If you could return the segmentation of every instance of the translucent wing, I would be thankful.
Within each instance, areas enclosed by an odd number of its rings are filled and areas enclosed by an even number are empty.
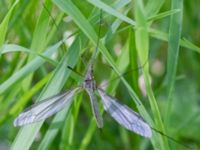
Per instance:
[[[119,104],[114,97],[112,97],[106,94],[102,89],[98,89],[98,91],[103,102],[104,108],[118,123],[127,129],[136,133],[142,136],[150,138],[152,136],[152,132],[150,127],[142,118],[139,114],[133,111],[125,105]]]
[[[90,89],[86,89],[87,92],[90,97],[91,104],[94,117],[95,117],[97,124],[98,127],[101,128],[103,127],[103,120],[101,115],[99,109],[96,97],[94,94],[94,92]]]
[[[66,105],[71,103],[73,95],[77,92],[79,88],[74,88],[76,89],[69,90],[68,92],[58,95],[48,98],[47,99],[35,104],[28,108],[17,117],[14,121],[14,126],[21,126],[32,123],[37,122],[43,120],[47,118],[64,108]]]

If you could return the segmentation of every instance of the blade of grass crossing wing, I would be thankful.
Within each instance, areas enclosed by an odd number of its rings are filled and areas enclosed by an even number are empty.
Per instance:
[[[39,149],[42,150],[48,149],[48,148],[51,144],[51,143],[56,136],[58,132],[61,129],[59,128],[52,130],[51,129],[57,121],[58,120],[62,120],[60,119],[64,120],[66,116],[66,113],[69,111],[64,111],[61,113],[56,114],[56,115],[53,120],[51,124],[42,141],[39,146]],[[85,36],[80,35],[82,36],[78,36],[69,49],[69,54],[70,52],[71,56],[73,56],[70,60],[69,66],[74,67],[77,62],[79,57],[78,54],[74,54],[72,53],[77,53],[76,51],[80,52],[79,51],[81,50],[82,46],[79,45],[82,44],[80,45],[85,45],[85,44],[87,40],[83,37]],[[66,63],[64,66],[66,67],[65,69],[67,68]]]
[[[61,140],[59,147],[61,150],[64,149],[69,149],[69,150],[73,148],[74,147],[73,143],[74,145],[74,132],[75,127],[79,111],[82,100],[83,99],[82,94],[80,94],[77,96],[77,100],[74,101],[71,113],[68,116],[67,114],[67,119],[65,120],[64,127],[63,126]]]
[[[79,39],[75,39],[77,40],[73,42],[76,43],[72,45],[70,49],[64,56],[61,61],[61,62],[57,67],[55,71],[55,73],[51,80],[42,92],[42,93],[38,100],[41,100],[45,98],[55,94],[59,92],[62,87],[63,87],[65,82],[68,78],[70,74],[71,70],[67,69],[66,69],[68,64],[69,65],[73,67],[76,64],[79,57]],[[34,139],[36,135],[43,123],[43,121],[41,122],[27,126],[21,128],[15,140],[12,145],[11,149],[16,150],[20,149],[23,150],[29,149],[34,140]],[[55,116],[59,116],[59,112],[58,114]]]
[[[19,115],[14,121],[14,126],[23,126],[29,124],[30,124],[44,120],[58,112],[62,110],[65,106],[69,106],[70,105],[72,101],[72,97],[78,92],[79,88],[74,88],[62,94],[57,95],[52,97],[50,97],[35,104],[27,108],[21,113]]]
[[[14,115],[18,113],[20,110],[21,112],[22,107],[23,109],[24,107],[27,103],[30,98],[37,92],[47,83],[49,79],[52,75],[52,73],[50,73],[46,76],[30,89],[28,92],[24,93],[24,94],[21,99],[18,100],[17,104],[14,105],[9,112],[10,115]]]
[[[6,105],[9,106],[9,108],[6,107],[9,112],[8,114],[3,116],[3,117],[0,118],[0,125],[5,122],[5,120],[9,119],[11,115],[12,116],[16,116],[16,114],[18,114],[21,110],[22,112],[22,108],[24,108],[24,107],[32,96],[41,89],[44,85],[45,84],[46,84],[52,74],[52,73],[49,74],[42,79],[28,91],[24,93],[14,106],[13,106],[10,108],[10,105]],[[17,92],[18,94],[18,91]],[[13,98],[13,95],[12,96]]]

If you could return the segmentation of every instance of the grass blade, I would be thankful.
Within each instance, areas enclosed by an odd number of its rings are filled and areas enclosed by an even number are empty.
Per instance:
[[[56,114],[56,115],[53,120],[51,124],[42,141],[40,144],[38,149],[41,150],[43,150],[48,149],[51,144],[51,143],[57,134],[60,129],[60,128],[62,124],[58,125],[57,128],[53,129],[54,127],[54,123],[55,125],[58,121],[62,121],[65,120],[67,112],[68,112],[69,108],[67,107],[63,112]],[[83,36],[81,39],[77,38],[69,49],[69,53],[71,53],[72,58],[70,58],[71,64],[70,62],[70,66],[74,67],[73,66],[77,63],[79,57],[76,55],[79,55],[75,53],[78,53],[81,49],[81,44],[85,43],[86,41],[83,40]],[[65,60],[63,57],[63,61]],[[66,65],[65,67],[67,67]],[[76,54],[73,54],[74,53]]]
[[[142,1],[138,0],[137,2],[136,0],[135,11],[135,17],[137,22],[135,35],[136,39],[136,47],[139,58],[141,64],[145,64],[145,65],[142,69],[143,74],[148,98],[149,98],[149,100],[155,123],[155,128],[159,130],[164,133],[164,128],[161,117],[160,112],[151,86],[150,79],[149,69],[149,65],[148,61],[146,64],[146,60],[148,60],[149,52],[149,42],[148,31],[148,27],[145,16],[144,11],[144,9]],[[168,146],[168,144],[166,138],[162,136],[157,134],[155,137],[155,134],[153,138],[157,138],[159,142],[160,148],[156,147],[153,148],[158,149],[169,149]]]
[[[19,81],[27,75],[33,72],[41,66],[45,61],[45,60],[39,57],[37,57],[31,61],[29,62],[31,63],[28,63],[22,68],[18,71],[16,72],[9,78],[0,85],[0,93],[2,93],[9,89],[12,85]],[[42,55],[46,56],[46,57],[50,56],[55,52],[56,52],[58,48],[61,44],[63,42],[58,42],[58,43],[47,49]]]
[[[67,69],[66,69],[68,64],[69,65],[73,67],[76,63],[78,59],[79,50],[80,49],[76,46],[80,44],[75,44],[75,46],[67,53],[66,53],[61,62],[58,66],[55,71],[55,73],[51,80],[42,92],[41,95],[38,100],[41,100],[45,98],[55,94],[59,92],[64,85],[65,82],[68,78],[70,74],[71,70]],[[33,142],[39,130],[43,123],[43,121],[38,123],[37,123],[22,127],[19,132],[15,140],[12,145],[11,149],[14,150],[20,149],[23,150],[29,149]],[[79,40],[75,41],[79,43]],[[59,112],[56,116],[58,115],[59,117]]]
[[[55,61],[50,58],[43,55],[36,51],[33,51],[27,48],[23,47],[19,45],[13,44],[4,44],[0,50],[1,53],[4,54],[11,52],[20,52],[29,53],[34,55],[39,56],[45,60],[55,65],[56,63]]]
[[[5,40],[6,35],[9,21],[13,11],[16,5],[19,1],[20,0],[15,0],[15,1],[4,18],[0,25],[0,36],[1,34],[0,39],[0,48],[2,46]]]
[[[168,103],[167,110],[167,114],[165,122],[167,126],[168,126],[171,107],[172,107],[172,96],[174,88],[174,86],[176,78],[176,73],[178,61],[179,53],[179,40],[181,36],[182,26],[183,5],[183,1],[181,0],[177,0],[179,1],[173,1],[171,5],[171,9],[179,9],[181,10],[179,13],[172,15],[170,19],[169,38],[168,52],[167,63],[167,72],[166,76],[165,83],[167,86],[167,99]]]

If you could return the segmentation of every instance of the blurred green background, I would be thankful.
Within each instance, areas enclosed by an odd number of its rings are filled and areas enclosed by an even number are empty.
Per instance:
[[[200,85],[199,53],[200,25],[200,1],[196,0],[190,1],[176,0],[172,1],[162,0],[102,0],[61,0],[45,1],[23,0],[10,1],[0,0],[0,7],[0,110],[0,150],[14,149],[18,150],[33,149],[55,149],[68,150],[85,149],[109,150],[124,149],[149,150],[154,149],[158,150],[179,149],[200,149],[200,132],[199,128],[200,122],[200,97],[199,93]],[[94,75],[98,85],[103,87],[109,94],[114,96],[122,103],[127,105],[132,109],[139,112],[146,122],[161,133],[153,131],[153,136],[149,139],[142,137],[123,128],[112,119],[107,113],[103,113],[104,125],[103,129],[98,129],[92,115],[89,99],[85,91],[75,96],[72,104],[59,113],[51,117],[45,121],[19,128],[13,126],[13,122],[19,113],[35,102],[51,96],[81,84],[81,79],[75,72],[84,75],[86,67],[91,56],[95,51],[98,39],[101,39],[98,48],[99,53],[94,66]],[[102,9],[102,18],[100,22],[100,9]],[[67,65],[71,67],[74,71],[67,69]],[[97,33],[101,25],[100,35]],[[99,98],[100,107],[103,108],[101,103]]]

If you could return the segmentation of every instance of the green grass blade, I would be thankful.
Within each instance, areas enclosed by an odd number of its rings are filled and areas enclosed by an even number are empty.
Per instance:
[[[65,82],[68,78],[70,74],[71,70],[67,69],[67,66],[70,65],[71,67],[75,66],[76,63],[79,57],[79,46],[76,46],[79,44],[75,44],[71,50],[66,53],[61,62],[58,66],[55,71],[55,73],[51,80],[44,90],[43,90],[41,95],[38,100],[41,100],[45,98],[53,95],[59,92],[64,85]],[[19,149],[24,150],[29,149],[33,142],[36,135],[43,123],[43,121],[38,123],[37,123],[22,127],[19,132],[15,140],[12,145],[11,149],[13,150],[17,150]],[[57,114],[56,117],[56,118],[62,116],[63,112],[65,112],[66,111],[62,111],[62,112]],[[75,41],[79,43],[79,40]]]
[[[48,30],[50,18],[49,14],[46,9],[51,10],[52,4],[50,1],[46,0],[45,0],[45,4],[44,2],[45,8],[43,7],[42,11],[38,19],[34,32],[32,41],[31,46],[31,50],[39,52],[43,51],[45,46],[47,45],[46,40],[48,36],[47,37],[48,33]],[[30,58],[32,58],[31,56]]]
[[[45,0],[44,4],[45,6],[42,10],[38,19],[37,22],[33,35],[33,36],[30,48],[33,51],[41,52],[45,49],[48,35],[48,30],[50,18],[49,14],[46,10],[46,9],[51,10],[52,4],[50,1],[46,0]],[[24,81],[22,83],[24,90],[28,90],[30,86],[32,79],[33,74],[30,74],[30,75],[26,77]],[[32,60],[34,57],[33,55],[29,55],[28,60],[28,62]]]
[[[92,118],[88,127],[85,135],[82,141],[81,142],[80,146],[79,146],[78,150],[83,150],[87,149],[87,147],[90,142],[92,138],[92,136],[94,132],[96,129],[96,123],[95,118]]]
[[[120,19],[132,25],[135,25],[135,22],[131,19],[127,17],[121,13],[117,12],[116,10],[102,2],[103,1],[97,0],[88,0],[88,2],[89,2],[93,5],[99,8],[112,15],[115,16]]]
[[[69,108],[68,106],[62,113],[58,113],[54,118],[51,124],[42,141],[40,144],[38,149],[41,150],[43,150],[48,149],[51,144],[51,143],[57,134],[60,129],[61,125],[54,129],[52,129],[54,125],[55,123],[56,125],[56,122],[65,120],[67,112],[68,112]],[[69,56],[66,56],[66,58],[63,58],[63,61],[68,58],[70,63],[68,65],[72,67],[76,66],[75,65],[78,61],[79,56],[78,56],[80,49],[81,51],[81,47],[80,45],[85,42],[82,37],[81,39],[77,38],[76,39],[72,45],[69,49]],[[67,75],[66,77],[67,79],[69,75]],[[68,67],[66,66],[65,66],[66,68]]]
[[[19,1],[20,0],[16,0],[13,4],[4,18],[0,25],[0,48],[2,46],[5,40],[6,35],[9,21],[13,11],[16,5]]]
[[[129,57],[130,57],[129,59],[131,60],[129,66],[131,70],[135,70],[131,73],[133,74],[129,76],[131,76],[130,79],[131,84],[134,90],[135,92],[136,90],[136,94],[137,92],[140,97],[141,95],[138,83],[139,79],[139,73],[138,62],[138,58],[137,51],[135,45],[135,34],[133,29],[131,29],[133,28],[129,29],[129,43],[128,47],[129,51]],[[141,64],[141,66],[142,66],[146,64]]]
[[[167,42],[168,40],[169,35],[167,33],[157,30],[151,28],[150,27],[149,32],[152,38],[153,37],[157,39],[162,40]],[[185,39],[178,39],[180,40],[180,44],[179,42],[180,46],[181,46],[185,48],[189,49],[193,51],[195,51],[199,53],[200,53],[200,47],[199,47],[188,40],[184,38]]]
[[[22,68],[18,71],[16,72],[10,77],[0,85],[0,93],[2,93],[9,89],[12,85],[19,81],[29,74],[33,72],[41,66],[45,61],[45,60],[39,57],[34,58],[31,62],[27,64]],[[56,44],[46,50],[43,54],[43,55],[47,57],[50,56],[57,51],[58,47],[63,43],[61,42],[60,42]]]
[[[34,55],[39,56],[45,60],[46,61],[47,61],[52,64],[56,65],[57,62],[56,62],[52,59],[49,57],[47,57],[43,55],[36,51],[33,51],[27,48],[23,47],[19,45],[13,44],[4,44],[0,50],[1,53],[4,54],[11,52],[20,52],[29,53]]]
[[[73,112],[67,116],[67,120],[66,118],[65,121],[64,126],[62,130],[62,134],[61,141],[59,147],[61,150],[64,149],[69,149],[69,150],[74,148],[75,143],[76,139],[74,139],[74,137],[76,133],[76,131],[77,131],[75,127],[77,120],[80,123],[77,124],[81,123],[77,119],[83,97],[81,93],[80,95],[77,96],[77,99],[74,104],[71,112]]]
[[[172,105],[172,96],[174,88],[174,86],[176,78],[176,73],[178,61],[179,53],[179,40],[181,36],[182,26],[183,5],[183,1],[181,0],[177,0],[179,1],[173,1],[171,5],[171,9],[179,9],[181,10],[179,13],[172,15],[170,19],[169,38],[168,52],[167,63],[167,72],[166,76],[165,83],[167,86],[167,99],[168,101],[167,112],[165,120],[166,125],[168,125],[169,118]]]
[[[41,90],[42,87],[47,83],[49,79],[52,74],[51,72],[50,74],[49,74],[42,79],[28,91],[23,94],[19,100],[17,100],[17,103],[11,107],[8,104],[8,108],[6,108],[7,112],[8,110],[9,112],[5,114],[5,115],[0,118],[0,124],[3,124],[5,121],[10,119],[10,115],[11,116],[17,117],[15,116],[21,111],[22,111],[25,106],[33,95],[40,90]]]
[[[52,73],[50,73],[47,75],[35,85],[28,91],[24,93],[24,94],[11,109],[9,112],[9,115],[13,116],[17,116],[15,115],[18,114],[25,106],[30,98],[44,86],[49,80],[49,79],[52,75]]]
[[[130,24],[131,25],[135,26],[135,22],[129,18],[124,15],[120,14],[121,15],[117,15],[120,13],[108,5],[102,2],[103,1],[95,0],[87,0],[95,6],[99,8],[116,17]],[[151,36],[161,40],[168,41],[168,37],[167,33],[165,33],[161,31],[151,28],[149,28],[148,31],[149,31]],[[184,40],[179,39],[181,44],[181,46],[183,46],[190,49],[194,50],[198,52],[200,52],[200,48],[198,46],[194,47],[189,46]],[[152,10],[156,11],[151,13],[153,14],[151,15],[153,15],[157,12],[159,11],[158,7],[156,7]],[[102,5],[96,5],[98,4],[94,2],[97,2],[101,4]],[[160,4],[163,4],[161,3],[160,3],[159,5],[159,6],[163,6],[161,5]],[[152,4],[155,6],[156,6],[155,3]],[[105,4],[105,8],[103,7]],[[113,11],[108,11],[111,10]],[[156,9],[156,10],[153,10],[155,9]]]
[[[147,17],[153,16],[157,14],[159,12],[165,1],[166,0],[150,0],[152,1],[148,1],[145,7]]]
[[[155,15],[148,18],[148,21],[153,21],[158,20],[171,15],[178,13],[180,10],[179,9],[176,9],[172,10],[160,13]]]
[[[147,94],[149,100],[155,123],[154,129],[155,128],[159,130],[164,133],[166,133],[165,132],[160,113],[151,85],[149,70],[149,65],[148,61],[146,64],[146,60],[148,60],[149,52],[149,45],[148,26],[146,20],[145,12],[144,9],[142,1],[138,0],[136,1],[135,10],[135,16],[137,25],[136,26],[135,39],[136,37],[136,47],[139,58],[141,64],[145,64],[145,65],[142,69],[143,74],[146,88]],[[156,137],[155,134],[153,138],[160,138],[159,142],[160,148],[156,147],[153,148],[158,149],[169,149],[168,144],[168,143],[165,137],[157,134],[157,136]]]

